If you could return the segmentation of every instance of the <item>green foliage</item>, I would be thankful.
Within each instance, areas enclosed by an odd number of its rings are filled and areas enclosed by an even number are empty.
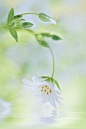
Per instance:
[[[45,81],[50,81],[56,85],[60,91],[61,91],[60,87],[58,83],[54,78],[46,76],[42,76],[39,78],[46,79]]]
[[[46,22],[50,22],[51,21],[51,17],[50,17],[47,15],[43,13],[39,13],[39,17],[42,21]]]
[[[9,27],[10,34],[15,38],[16,42],[18,42],[18,38],[17,33],[14,27]]]
[[[43,40],[41,35],[39,34],[35,34],[36,38],[40,45],[41,45],[45,47],[49,47],[48,43]]]
[[[24,22],[24,24],[23,22],[21,26],[24,28],[29,28],[33,26],[33,24],[29,22]]]
[[[60,91],[61,91],[61,90],[58,83],[54,78],[53,81],[56,85]]]
[[[56,35],[52,35],[52,39],[55,40],[60,40],[61,38],[60,37]]]
[[[43,37],[44,38],[45,37],[52,38],[54,40],[60,40],[61,38],[59,36],[48,33],[42,33],[40,34],[35,34],[36,37],[38,42],[39,42],[40,45],[47,47],[49,47],[48,43],[44,41]]]
[[[53,39],[54,40],[60,40],[61,38],[59,36],[48,33],[42,33],[40,34],[44,37],[49,37]]]
[[[41,40],[37,39],[37,40],[39,43],[41,45],[45,47],[49,47],[49,45],[47,44],[48,43],[43,40]]]
[[[14,10],[15,9],[11,8],[10,13],[9,11],[7,22],[8,24],[13,20],[14,16]]]
[[[19,19],[23,16],[21,15],[16,15],[15,14],[14,19]]]
[[[55,21],[49,16],[43,13],[35,14],[37,13],[25,13],[17,15],[14,15],[14,10],[12,7],[8,15],[7,23],[7,27],[4,26],[4,28],[9,28],[9,30],[11,34],[15,39],[18,43],[18,38],[17,33],[15,29],[16,28],[20,28],[27,29],[33,26],[33,24],[29,22],[23,22],[26,20],[22,18],[23,15],[30,14],[38,15],[41,20],[45,22],[51,22],[55,24]],[[45,47],[49,47],[48,43],[46,41],[45,42],[43,38],[45,37],[49,37],[53,39],[54,40],[60,40],[61,38],[59,36],[50,34],[51,33],[47,33],[35,34],[32,30],[28,30],[35,35],[37,40],[39,43],[41,45]]]
[[[51,37],[51,34],[49,33],[42,33],[40,34],[44,37]]]

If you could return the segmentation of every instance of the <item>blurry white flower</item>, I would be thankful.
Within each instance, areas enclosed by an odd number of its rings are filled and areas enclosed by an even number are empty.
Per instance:
[[[56,108],[56,104],[55,101],[62,106],[63,106],[65,105],[61,102],[60,101],[59,99],[62,99],[63,101],[63,98],[57,95],[61,95],[61,93],[59,91],[55,90],[53,83],[49,81],[45,81],[41,82],[38,77],[37,78],[34,74],[32,77],[33,82],[30,81],[26,79],[23,79],[23,81],[26,85],[30,85],[31,86],[27,86],[23,85],[24,87],[33,91],[34,91],[33,95],[38,96],[40,96],[39,100],[44,103],[47,101],[49,101],[52,106]]]
[[[9,116],[9,113],[10,115],[12,111],[12,107],[10,106],[12,106],[11,102],[6,101],[1,98],[0,99],[0,120]]]

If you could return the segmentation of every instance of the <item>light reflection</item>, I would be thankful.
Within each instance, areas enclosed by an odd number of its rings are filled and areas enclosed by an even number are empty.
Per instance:
[[[58,119],[62,117],[66,117],[66,115],[63,111],[59,112],[57,112],[57,109],[52,109],[54,110],[51,110],[49,114],[50,114],[50,116],[44,115],[46,116],[41,116],[40,119],[40,123],[43,124],[52,124],[58,122]],[[42,115],[43,115],[43,114],[42,113]]]
[[[30,116],[31,117],[32,116],[34,120],[32,120],[33,122],[32,123],[37,125],[41,124],[42,125],[49,125],[57,123],[62,119],[60,118],[66,117],[66,115],[64,111],[60,111],[62,110],[58,108],[52,108],[52,107],[47,101],[44,105],[40,103],[34,103],[34,107],[33,105],[34,108],[31,109],[33,110],[29,113],[31,113]]]

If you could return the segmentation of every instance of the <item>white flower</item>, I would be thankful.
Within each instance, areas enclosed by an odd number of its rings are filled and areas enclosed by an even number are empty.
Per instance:
[[[65,105],[61,102],[60,101],[59,99],[63,100],[63,98],[57,95],[61,95],[62,94],[58,91],[54,89],[54,86],[52,82],[46,81],[41,82],[38,77],[37,78],[34,74],[32,77],[33,82],[30,81],[26,79],[23,79],[23,81],[26,85],[30,85],[28,86],[23,85],[24,87],[33,91],[34,91],[33,95],[38,96],[40,96],[39,100],[44,103],[47,101],[49,101],[52,106],[56,108],[56,104],[55,101],[62,106],[63,106]]]

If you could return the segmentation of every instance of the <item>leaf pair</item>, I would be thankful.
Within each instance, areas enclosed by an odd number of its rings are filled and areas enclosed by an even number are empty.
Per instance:
[[[47,33],[43,33],[39,34],[35,34],[36,38],[40,45],[44,46],[45,47],[49,47],[48,43],[42,39],[45,37],[49,37],[53,39],[54,40],[60,40],[61,38],[59,36]]]
[[[15,28],[14,28],[17,23],[19,25],[20,22],[24,20],[25,19],[21,19],[22,15],[18,15],[14,16],[14,10],[15,9],[11,8],[10,12],[9,12],[7,21],[8,27],[9,30],[11,35],[15,38],[16,42],[18,42],[18,36]],[[28,29],[28,28],[33,26],[33,24],[29,22],[23,22],[20,26],[21,28]]]
[[[53,83],[57,86],[60,91],[61,91],[61,89],[57,81],[53,78],[46,76],[42,76],[39,78],[45,79],[45,81],[52,81],[52,83]]]
[[[35,34],[36,38],[40,45],[44,46],[45,47],[49,47],[48,43],[43,40],[40,34]]]

